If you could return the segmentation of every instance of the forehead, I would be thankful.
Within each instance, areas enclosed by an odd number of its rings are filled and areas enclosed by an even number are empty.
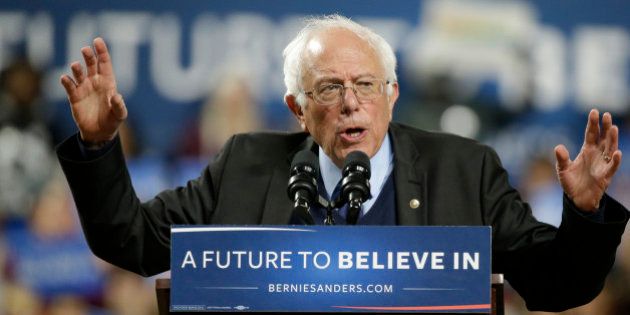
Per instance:
[[[384,71],[377,54],[373,47],[365,40],[348,30],[344,29],[329,29],[318,33],[308,40],[305,51],[302,72],[302,79],[305,84],[323,77],[333,77],[345,79],[352,79],[361,76],[369,75],[378,77],[383,76]]]

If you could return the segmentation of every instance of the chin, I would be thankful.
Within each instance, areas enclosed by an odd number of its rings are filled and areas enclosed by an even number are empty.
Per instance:
[[[342,161],[343,159],[344,161],[348,154],[355,151],[361,151],[368,155],[371,158],[374,154],[376,152],[372,152],[367,148],[363,146],[352,146],[354,147],[347,148],[343,150],[342,151]]]

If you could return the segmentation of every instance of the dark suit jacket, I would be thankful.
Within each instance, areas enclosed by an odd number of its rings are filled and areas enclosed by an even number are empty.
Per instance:
[[[530,309],[559,310],[587,303],[600,292],[605,277],[613,263],[615,252],[628,219],[627,210],[613,199],[605,195],[605,223],[598,223],[585,217],[565,197],[563,222],[559,230],[535,220],[528,206],[508,183],[508,178],[495,152],[488,147],[468,139],[445,134],[427,132],[393,123],[389,130],[393,146],[397,220],[399,225],[491,225],[493,229],[493,272],[504,273],[507,279],[526,300]],[[198,179],[190,181],[186,186],[163,192],[148,202],[142,204],[134,193],[119,144],[97,159],[85,161],[80,153],[76,136],[58,146],[58,155],[74,196],[88,242],[96,255],[116,265],[143,275],[152,275],[169,269],[170,224],[288,224],[292,209],[286,190],[291,160],[297,151],[307,148],[317,151],[317,147],[306,133],[254,133],[233,136]],[[409,206],[410,199],[420,199],[421,206],[415,209]]]

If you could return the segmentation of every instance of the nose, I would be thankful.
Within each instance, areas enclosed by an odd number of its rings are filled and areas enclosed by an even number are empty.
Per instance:
[[[359,102],[356,95],[354,88],[351,86],[344,86],[344,90],[342,104],[342,113],[349,113],[358,109],[359,105]]]

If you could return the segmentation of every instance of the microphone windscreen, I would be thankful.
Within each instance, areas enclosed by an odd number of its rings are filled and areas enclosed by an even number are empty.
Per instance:
[[[360,151],[354,151],[349,153],[346,158],[344,162],[343,168],[343,172],[344,176],[352,170],[364,172],[367,179],[369,179],[371,175],[371,171],[370,160],[368,156],[364,152]]]
[[[314,175],[319,174],[319,162],[317,157],[312,151],[308,150],[302,150],[297,153],[294,157],[291,164],[291,172],[297,171],[298,169],[305,170]]]

